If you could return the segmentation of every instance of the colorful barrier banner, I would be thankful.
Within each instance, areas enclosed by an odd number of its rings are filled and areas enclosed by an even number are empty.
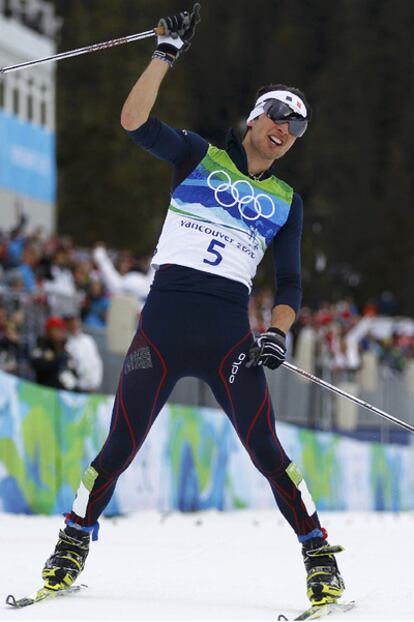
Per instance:
[[[221,510],[244,508],[272,508],[276,506],[269,485],[252,464],[227,418],[221,410],[167,405],[159,415],[147,439],[133,463],[119,479],[115,493],[106,510],[106,515],[122,514],[144,509],[192,511],[214,508]],[[0,372],[0,511],[31,514],[55,514],[69,511],[83,471],[101,448],[109,429],[113,400],[112,396],[75,394],[41,387]],[[414,509],[414,445],[379,444],[356,440],[327,432],[317,432],[279,423],[277,432],[289,456],[300,465],[318,510],[384,510],[401,511]]]
[[[42,128],[0,111],[0,186],[21,194],[49,203],[54,203],[56,190],[55,134],[49,130]]]

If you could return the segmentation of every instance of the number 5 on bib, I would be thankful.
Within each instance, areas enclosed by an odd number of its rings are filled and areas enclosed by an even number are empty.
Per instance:
[[[221,250],[225,248],[225,244],[219,241],[215,240],[211,240],[209,245],[207,249],[207,252],[214,256],[214,260],[208,259],[203,259],[203,263],[210,264],[208,265],[216,266],[222,262],[223,257],[217,249],[218,246]]]

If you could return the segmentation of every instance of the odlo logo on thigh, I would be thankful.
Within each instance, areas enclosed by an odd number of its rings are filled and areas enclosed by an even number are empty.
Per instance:
[[[238,358],[237,360],[232,363],[231,373],[229,377],[229,382],[234,384],[235,378],[240,366],[246,357],[246,353],[241,353]]]

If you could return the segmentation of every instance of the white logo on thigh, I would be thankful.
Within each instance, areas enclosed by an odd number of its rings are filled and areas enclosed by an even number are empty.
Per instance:
[[[241,353],[238,358],[237,360],[232,363],[231,373],[229,377],[229,381],[231,384],[235,382],[235,377],[238,371],[240,366],[245,358],[246,358],[246,354],[242,353]]]
[[[233,183],[229,175],[226,171],[220,170],[211,172],[207,179],[207,183],[210,189],[214,190],[214,196],[216,201],[221,207],[229,209],[237,204],[240,215],[246,220],[251,221],[255,221],[261,218],[269,219],[274,215],[276,208],[272,198],[268,194],[260,193],[255,194],[252,184],[246,180],[238,180]],[[221,198],[224,194],[230,192],[231,197],[227,198],[227,203]],[[245,214],[247,206],[253,212],[253,216],[249,216]],[[218,184],[211,179],[215,176],[219,176]],[[243,185],[245,189],[245,193],[243,196]],[[224,181],[220,178],[224,175]]]

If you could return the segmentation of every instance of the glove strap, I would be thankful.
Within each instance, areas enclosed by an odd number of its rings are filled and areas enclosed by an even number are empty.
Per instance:
[[[283,337],[284,338],[286,338],[286,333],[281,330],[281,329],[274,327],[270,327],[265,331],[268,333],[270,332],[275,333]]]
[[[174,66],[175,59],[171,57],[171,55],[165,52],[158,49],[156,49],[152,55],[151,59],[156,59],[161,60],[165,62],[169,65],[170,69]]]

